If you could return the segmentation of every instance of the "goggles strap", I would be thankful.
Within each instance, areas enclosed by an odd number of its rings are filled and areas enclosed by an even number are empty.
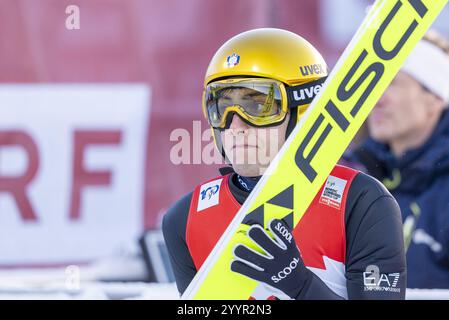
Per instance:
[[[289,122],[287,127],[285,140],[290,134],[293,130],[296,125],[298,116],[298,107],[305,105],[310,104],[315,97],[321,89],[323,84],[328,77],[324,77],[314,81],[299,85],[295,86],[286,87],[288,103],[289,108],[291,109]],[[300,98],[304,97],[304,99]]]
[[[289,108],[293,108],[304,105],[310,104],[312,101],[318,94],[322,88],[323,84],[328,77],[324,77],[317,80],[294,86],[290,86],[286,87],[287,96]]]

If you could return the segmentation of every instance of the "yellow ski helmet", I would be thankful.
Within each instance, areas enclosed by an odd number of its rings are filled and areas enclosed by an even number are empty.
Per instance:
[[[211,127],[217,148],[224,154],[220,139],[220,131],[226,128],[226,119],[217,119],[217,115],[225,117],[229,114],[237,113],[245,121],[255,126],[263,126],[276,125],[282,122],[290,108],[291,114],[287,130],[287,135],[291,132],[298,121],[307,108],[328,74],[326,63],[321,55],[307,40],[296,34],[285,30],[272,28],[262,28],[248,31],[238,34],[223,44],[214,55],[207,69],[204,82],[203,107],[203,112]],[[217,106],[215,93],[227,85],[236,86],[235,82],[243,82],[243,86],[253,79],[266,92],[269,97],[281,103],[273,104],[274,100],[268,105],[280,105],[278,110],[258,119],[253,113],[254,107],[247,112],[240,106],[230,106],[229,110],[223,110],[222,106]]]

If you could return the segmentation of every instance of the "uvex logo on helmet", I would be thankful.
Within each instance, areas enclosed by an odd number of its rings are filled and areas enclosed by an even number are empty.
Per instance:
[[[310,65],[302,66],[300,68],[301,73],[303,76],[314,75],[321,75],[326,74],[326,68],[322,66],[324,65],[318,64],[314,64]]]

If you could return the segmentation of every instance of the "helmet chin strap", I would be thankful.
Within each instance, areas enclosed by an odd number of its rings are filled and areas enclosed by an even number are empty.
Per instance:
[[[286,131],[285,139],[286,141],[288,137],[291,133],[295,127],[297,123],[298,109],[297,107],[290,109],[290,116]]]

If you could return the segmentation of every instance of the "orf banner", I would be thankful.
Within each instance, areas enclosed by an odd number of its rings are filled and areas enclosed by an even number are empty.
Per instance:
[[[143,84],[62,84],[58,85],[0,85],[0,266],[30,266],[88,262],[112,253],[125,243],[135,240],[142,230],[144,218],[143,211],[144,165],[150,106],[150,89]]]

